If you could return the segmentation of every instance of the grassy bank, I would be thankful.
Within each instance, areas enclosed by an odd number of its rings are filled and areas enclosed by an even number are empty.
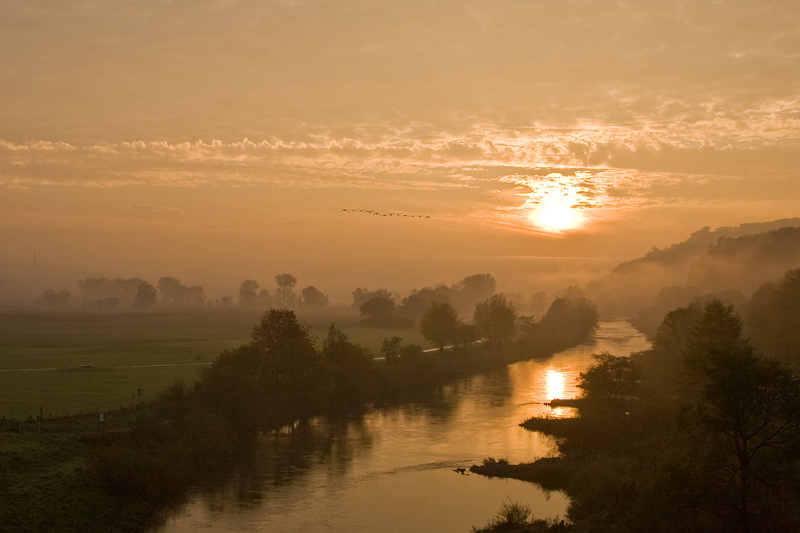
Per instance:
[[[492,477],[516,479],[539,484],[544,489],[549,491],[562,490],[566,487],[566,482],[572,474],[569,464],[561,458],[555,457],[548,457],[539,459],[531,463],[509,464],[505,459],[486,458],[481,465],[474,465],[470,468],[471,472],[488,477]]]
[[[191,384],[198,379],[202,370],[221,352],[247,343],[261,313],[253,311],[233,309],[228,311],[208,310],[190,312],[152,313],[51,312],[0,315],[0,418],[24,420],[43,409],[46,418],[109,410],[153,400],[178,378]],[[300,319],[309,321],[312,335],[323,339],[330,323],[336,322],[351,339],[378,355],[383,337],[397,335],[408,342],[429,346],[417,330],[387,330],[361,327],[354,316],[313,316]]]
[[[0,433],[0,501],[2,505],[0,516],[0,531],[23,532],[102,531],[105,524],[116,523],[121,531],[134,528],[138,513],[132,508],[126,512],[124,503],[108,494],[88,477],[89,446],[75,434],[42,434],[22,431]]]

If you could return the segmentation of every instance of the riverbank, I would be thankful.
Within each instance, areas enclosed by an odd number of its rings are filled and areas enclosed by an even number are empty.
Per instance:
[[[747,340],[742,338],[740,318],[718,300],[711,300],[687,323],[688,338],[671,338],[665,327],[652,349],[625,357],[602,354],[582,377],[581,386],[586,393],[578,417],[568,419],[529,418],[521,426],[554,437],[560,456],[515,466],[493,459],[473,468],[473,472],[491,476],[522,479],[563,491],[571,498],[567,516],[573,533],[694,531],[702,533],[800,531],[800,380],[780,362],[757,354]],[[673,368],[643,380],[642,367]]]
[[[481,465],[473,465],[469,470],[470,472],[492,478],[492,477],[514,479],[535,483],[547,491],[556,491],[565,489],[572,471],[569,465],[564,459],[556,457],[545,457],[530,463],[510,464],[504,459],[487,458]]]

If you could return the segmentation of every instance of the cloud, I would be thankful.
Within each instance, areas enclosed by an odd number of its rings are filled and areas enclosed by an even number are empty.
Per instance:
[[[720,194],[743,201],[754,194],[764,199],[765,184],[781,183],[779,197],[800,196],[800,124],[793,99],[764,102],[734,120],[720,112],[713,118],[697,118],[674,102],[661,102],[662,113],[671,113],[674,120],[658,123],[651,118],[624,126],[584,120],[569,127],[542,124],[512,129],[478,122],[449,130],[418,122],[399,126],[363,124],[337,136],[323,128],[311,127],[289,139],[280,138],[170,142],[141,140],[83,145],[50,140],[22,143],[0,140],[0,186],[29,188],[46,186],[111,187],[138,185],[198,188],[225,185],[291,188],[432,191],[462,191],[473,199],[473,216],[519,224],[521,213],[553,202],[589,212],[638,209],[696,201],[720,200]]]

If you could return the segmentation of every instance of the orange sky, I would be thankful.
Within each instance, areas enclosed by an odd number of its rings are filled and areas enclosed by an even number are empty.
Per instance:
[[[25,263],[36,250],[40,260],[90,273],[151,278],[170,274],[230,295],[244,276],[265,280],[285,270],[331,293],[361,285],[412,288],[481,271],[495,272],[502,289],[539,287],[595,273],[616,262],[683,239],[698,228],[800,216],[800,6],[795,2],[738,2],[466,1],[237,1],[89,0],[62,2],[8,0],[0,8],[0,263]],[[535,213],[552,205],[573,213],[576,227],[554,233]],[[340,211],[359,208],[431,216],[427,218],[379,217]]]

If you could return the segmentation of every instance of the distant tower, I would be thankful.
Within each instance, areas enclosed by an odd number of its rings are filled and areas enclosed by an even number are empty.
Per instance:
[[[36,262],[36,252],[34,251],[33,260],[34,265]]]

